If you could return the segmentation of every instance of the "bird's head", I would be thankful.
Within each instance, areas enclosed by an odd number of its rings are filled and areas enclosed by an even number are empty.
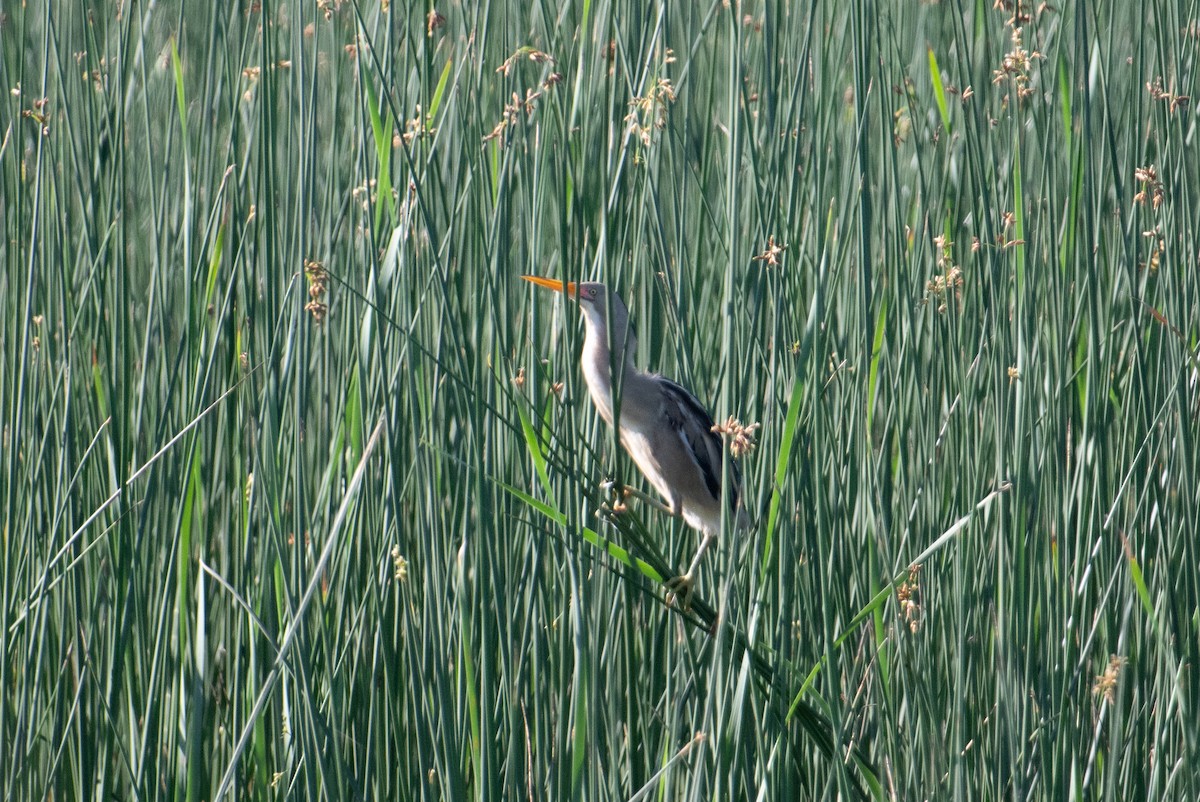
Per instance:
[[[521,277],[537,285],[566,295],[579,303],[588,330],[589,338],[595,338],[597,343],[606,347],[611,343],[613,350],[622,348],[631,358],[636,349],[636,337],[629,320],[628,311],[621,297],[601,282],[564,282],[537,276],[526,276]]]

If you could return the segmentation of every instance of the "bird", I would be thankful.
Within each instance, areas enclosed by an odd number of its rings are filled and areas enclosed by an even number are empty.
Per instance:
[[[586,326],[580,366],[594,407],[609,426],[616,426],[621,444],[645,478],[664,499],[660,507],[701,533],[701,543],[686,572],[666,582],[673,598],[686,610],[694,587],[695,574],[703,555],[721,532],[722,499],[730,506],[731,520],[738,529],[748,527],[749,520],[742,503],[739,468],[731,455],[725,472],[724,445],[707,410],[697,398],[683,386],[659,374],[643,371],[635,366],[636,338],[624,300],[601,282],[566,282],[525,274],[524,279],[538,286],[564,294],[578,302]]]

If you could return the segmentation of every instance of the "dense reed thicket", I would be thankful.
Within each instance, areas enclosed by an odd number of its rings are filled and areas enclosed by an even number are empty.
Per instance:
[[[1200,16],[1196,1],[660,2],[116,2],[32,0],[0,7],[1,299],[0,743],[4,799],[740,799],[1200,799],[1200,467],[1196,440],[1200,401],[1200,186],[1194,109]],[[667,607],[662,581],[686,565],[697,535],[642,503],[613,516],[601,480],[642,481],[588,401],[576,362],[581,335],[576,311],[517,280],[524,273],[607,281],[624,295],[639,328],[639,363],[686,383],[719,419],[761,424],[741,461],[753,530],[722,538],[703,566],[692,610]]]

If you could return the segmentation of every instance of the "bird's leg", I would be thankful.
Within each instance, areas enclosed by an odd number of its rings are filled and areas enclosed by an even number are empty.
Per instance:
[[[703,556],[706,551],[716,539],[715,533],[705,532],[700,545],[687,572],[687,576],[691,577],[697,568]]]
[[[715,534],[705,531],[700,545],[687,571],[684,575],[671,578],[665,583],[670,591],[668,598],[668,604],[679,603],[681,609],[686,610],[690,609],[690,600],[694,587],[694,575],[705,552],[716,538]]]
[[[677,513],[667,505],[661,501],[635,488],[629,487],[623,487],[623,494],[627,497],[634,497],[666,514],[674,517]]]

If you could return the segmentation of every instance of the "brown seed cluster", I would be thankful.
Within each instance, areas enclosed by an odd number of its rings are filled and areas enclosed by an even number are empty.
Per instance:
[[[676,100],[676,92],[669,78],[661,77],[654,81],[649,90],[642,96],[633,98],[629,104],[631,109],[624,119],[628,126],[629,133],[639,141],[643,148],[648,148],[653,140],[653,133],[665,127],[669,108]]]
[[[1010,40],[1010,51],[1002,57],[1000,68],[993,70],[993,85],[1010,84],[1017,100],[1022,100],[1033,94],[1034,90],[1031,84],[1031,74],[1035,61],[1044,59],[1044,55],[1038,50],[1027,50],[1024,42],[1026,25],[1033,23],[1035,17],[1054,9],[1047,3],[1043,2],[1038,6],[1036,14],[1030,11],[1030,4],[1024,0],[995,0],[993,7],[1010,15],[1005,21],[1005,25],[1011,29]],[[1007,106],[1011,97],[1007,93],[1003,98],[1003,104]]]
[[[777,267],[781,265],[781,258],[788,245],[777,243],[773,235],[768,237],[766,249],[761,253],[753,257],[753,260],[764,262],[767,267]]]
[[[1148,202],[1155,214],[1165,202],[1164,189],[1154,164],[1135,169],[1134,175],[1135,181],[1141,184],[1141,189],[1133,196],[1135,205],[1145,206]],[[1161,223],[1157,223],[1150,229],[1142,232],[1143,237],[1150,241],[1150,254],[1146,261],[1138,263],[1141,268],[1156,271],[1164,258],[1166,242]]]
[[[1101,697],[1110,704],[1115,702],[1116,689],[1121,671],[1128,660],[1124,656],[1112,655],[1103,673],[1096,676],[1092,691],[1094,695]]]
[[[408,562],[402,554],[398,545],[394,545],[391,550],[391,556],[393,564],[393,571],[394,579],[400,582],[405,582],[408,577]]]
[[[98,61],[98,68],[82,71],[81,78],[85,83],[91,82],[94,89],[103,92],[107,86],[108,70],[108,58],[101,56]],[[82,65],[86,62],[91,62],[88,51],[84,50],[72,53],[76,65]],[[13,96],[20,96],[20,84],[12,92]],[[3,15],[0,15],[0,27],[3,27]]]
[[[1141,184],[1142,188],[1134,197],[1135,204],[1145,205],[1148,197],[1154,210],[1157,211],[1164,201],[1163,187],[1158,177],[1156,168],[1153,164],[1145,167],[1136,168],[1134,175],[1135,181]]]
[[[1031,4],[1025,0],[995,0],[993,8],[1011,14],[1005,24],[1011,27],[1024,25],[1032,21],[1035,16],[1039,15],[1057,10],[1047,2],[1040,2],[1035,12],[1030,11]]]
[[[341,9],[342,4],[342,0],[317,0],[316,4],[317,10],[323,14],[325,20],[328,21]]]
[[[524,388],[528,381],[526,370],[523,366],[518,368],[516,373],[511,379],[512,384],[519,389]],[[562,381],[552,381],[549,386],[549,394],[551,394],[561,401],[565,386]]]
[[[431,125],[432,117],[422,113],[421,105],[416,105],[414,116],[405,121],[404,131],[395,135],[393,139],[393,146],[398,146],[401,139],[405,145],[411,145],[414,140],[430,137],[436,132],[436,128]]]
[[[44,97],[33,100],[31,108],[22,110],[22,116],[35,122],[40,128],[43,136],[48,136],[50,131],[49,126],[50,115],[49,114],[49,104],[50,102],[48,97]],[[20,94],[19,87],[11,92],[16,96]]]
[[[756,430],[760,428],[761,424],[757,422],[746,425],[741,424],[735,417],[729,416],[725,423],[712,425],[711,431],[725,436],[729,441],[730,453],[734,458],[738,458],[753,451],[757,444],[754,438]]]
[[[921,593],[919,581],[919,577],[922,566],[919,564],[915,564],[909,568],[909,577],[897,587],[897,596],[902,615],[911,633],[916,634],[921,627],[923,610],[921,603]]]
[[[934,242],[939,251],[938,266],[940,272],[927,281],[925,301],[936,300],[938,313],[946,313],[951,299],[961,303],[964,281],[962,268],[953,262],[953,243],[944,236],[934,236]]]
[[[328,289],[328,275],[321,262],[307,258],[304,264],[305,275],[309,285],[309,292],[310,300],[305,306],[305,310],[310,313],[317,324],[322,324],[328,315],[328,305],[324,302]]]
[[[526,59],[536,64],[555,63],[555,59],[549,54],[529,46],[523,46],[514,51],[495,71],[508,77],[519,62]]]
[[[538,104],[545,94],[564,79],[560,72],[550,72],[538,85],[537,89],[527,87],[523,96],[515,91],[511,93],[510,101],[505,105],[501,119],[483,139],[484,144],[496,139],[507,143],[506,134],[512,130],[523,117],[527,118],[532,115]],[[517,65],[524,60],[538,64],[555,64],[554,58],[549,54],[531,47],[525,46],[518,49],[503,62],[495,71],[507,77],[511,75]]]
[[[1162,232],[1161,223],[1151,229],[1142,232],[1142,236],[1151,241],[1151,250],[1150,255],[1146,262],[1139,263],[1140,267],[1150,270],[1152,272],[1157,271],[1161,263],[1165,253],[1165,238]]]
[[[996,244],[1001,250],[1006,250],[1016,246],[1025,244],[1025,240],[1021,239],[1010,239],[1008,233],[1015,226],[1016,218],[1015,212],[1006,210],[1002,210],[1000,214],[1001,229],[996,238]]]
[[[31,344],[36,354],[36,352],[40,351],[41,341],[40,331],[44,321],[44,315],[40,314],[35,314],[32,318],[33,327],[38,333],[34,334],[31,339]]]
[[[432,37],[435,31],[443,26],[446,22],[446,17],[435,9],[431,9],[428,13],[426,18],[427,26],[427,37]]]
[[[368,210],[371,204],[377,201],[377,194],[378,184],[377,179],[372,178],[367,180],[364,184],[354,187],[351,191],[352,197],[360,203],[363,210]]]
[[[1164,89],[1161,76],[1156,76],[1153,82],[1148,82],[1145,86],[1153,99],[1167,103],[1169,112],[1173,114],[1180,108],[1186,108],[1190,102],[1190,97],[1186,95],[1179,95],[1169,90]]]

